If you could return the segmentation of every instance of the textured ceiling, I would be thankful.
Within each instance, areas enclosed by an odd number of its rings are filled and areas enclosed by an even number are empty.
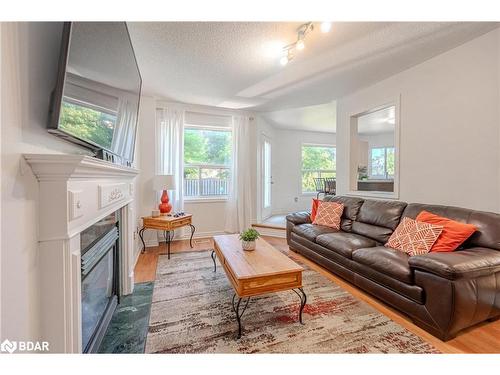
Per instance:
[[[262,112],[262,117],[269,123],[277,128],[297,130],[304,130],[322,132],[336,132],[336,105],[334,101],[330,103],[296,108],[263,113]]]
[[[285,68],[279,65],[280,47],[293,41],[298,23],[277,22],[273,23],[249,22],[162,22],[158,23],[128,23],[129,29],[142,75],[145,94],[175,101],[231,108],[245,108],[261,112],[270,112],[293,108],[312,106],[329,102],[388,77],[498,27],[498,23],[446,23],[436,22],[414,23],[334,23],[330,33],[322,34],[318,27],[306,38],[306,47]]]

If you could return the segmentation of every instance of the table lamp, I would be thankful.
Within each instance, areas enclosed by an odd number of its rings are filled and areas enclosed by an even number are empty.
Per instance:
[[[173,175],[156,175],[153,180],[153,187],[155,191],[163,191],[161,198],[161,203],[159,204],[159,208],[161,215],[166,215],[172,210],[172,206],[169,202],[169,198],[167,190],[175,190],[175,181]]]

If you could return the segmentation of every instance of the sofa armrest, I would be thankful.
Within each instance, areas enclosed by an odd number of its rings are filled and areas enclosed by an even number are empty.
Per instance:
[[[310,212],[302,211],[304,212],[297,212],[287,215],[286,218],[287,221],[293,223],[294,225],[298,225],[307,223],[311,223]]]
[[[487,248],[476,247],[452,252],[438,252],[422,255],[410,257],[408,262],[411,268],[425,271],[445,278],[451,280],[462,278],[473,278],[500,272],[500,251]]]

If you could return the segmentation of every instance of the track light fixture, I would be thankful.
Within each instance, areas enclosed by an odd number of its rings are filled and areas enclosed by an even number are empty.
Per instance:
[[[308,22],[300,26],[297,30],[297,37],[296,41],[283,47],[283,54],[280,60],[280,65],[284,66],[295,57],[295,51],[302,51],[305,47],[305,40],[307,35],[314,30],[314,26],[312,22]],[[327,22],[323,22],[320,26],[321,32],[325,33],[329,32],[331,28],[331,23]]]

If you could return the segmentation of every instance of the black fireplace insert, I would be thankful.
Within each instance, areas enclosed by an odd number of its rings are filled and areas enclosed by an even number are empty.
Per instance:
[[[85,230],[81,234],[81,243],[82,253],[81,257],[82,325],[82,348],[84,353],[95,353],[98,349],[116,307],[119,302],[119,251],[120,221],[119,212],[116,211]]]

